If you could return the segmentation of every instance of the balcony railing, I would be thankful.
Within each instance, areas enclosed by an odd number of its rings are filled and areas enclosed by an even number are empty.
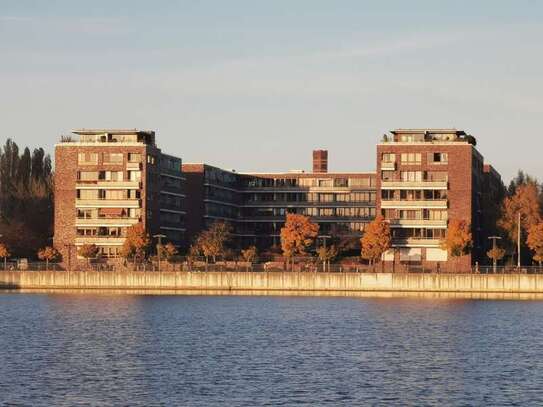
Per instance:
[[[97,227],[104,226],[128,226],[139,223],[140,219],[138,218],[76,218],[76,226],[93,226]]]
[[[106,189],[139,189],[142,187],[142,183],[138,181],[117,181],[95,180],[80,180],[76,182],[76,189],[95,189],[99,188]]]
[[[143,166],[141,162],[128,162],[126,166],[127,170],[141,170]]]
[[[392,227],[447,227],[447,220],[441,220],[419,219],[392,219],[388,221]]]
[[[381,164],[381,170],[395,170],[396,168],[396,162],[394,161],[382,161]]]
[[[241,204],[242,207],[310,207],[321,207],[325,208],[330,207],[348,207],[359,206],[364,207],[371,206],[375,206],[375,201],[351,201],[323,202],[301,201],[294,201],[296,202],[288,201],[252,201]]]
[[[381,189],[448,189],[448,181],[400,181],[396,180],[394,181],[381,181]]]
[[[422,247],[440,247],[441,239],[423,238],[395,238],[391,241],[393,246],[401,246]]]
[[[76,245],[92,244],[99,245],[122,245],[126,239],[125,237],[109,236],[78,236],[75,240]]]
[[[381,200],[381,208],[386,209],[423,208],[430,208],[447,209],[448,205],[448,201],[445,199],[441,200]]]
[[[118,200],[108,199],[76,199],[76,207],[79,208],[141,208],[141,199],[122,199]]]

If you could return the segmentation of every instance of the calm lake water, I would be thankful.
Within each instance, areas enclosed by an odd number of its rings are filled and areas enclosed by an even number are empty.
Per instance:
[[[93,294],[36,294],[0,293],[0,405],[74,406],[79,405],[182,406],[327,405],[541,405],[543,401],[543,302],[408,298],[342,298],[210,296],[149,296]]]

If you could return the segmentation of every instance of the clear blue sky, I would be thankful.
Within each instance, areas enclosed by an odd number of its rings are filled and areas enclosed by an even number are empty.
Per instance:
[[[375,169],[375,144],[384,132],[397,127],[454,127],[468,131],[478,138],[480,152],[509,180],[519,167],[543,179],[542,139],[543,103],[543,1],[362,1],[358,0],[188,1],[46,1],[0,0],[0,113],[2,129],[1,142],[10,136],[21,145],[42,145],[51,151],[60,134],[77,127],[134,127],[158,130],[158,144],[168,153],[180,155],[186,162],[206,162],[227,168],[264,171],[309,168],[311,148],[329,148],[331,171],[366,171]]]

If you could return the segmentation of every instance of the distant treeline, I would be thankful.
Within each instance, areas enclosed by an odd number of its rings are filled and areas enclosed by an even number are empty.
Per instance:
[[[9,247],[13,257],[35,257],[37,249],[53,243],[48,239],[53,235],[53,179],[52,164],[50,156],[45,154],[43,148],[37,148],[32,151],[27,147],[21,152],[16,143],[9,138],[4,146],[0,147],[0,235],[0,241],[7,243]]]

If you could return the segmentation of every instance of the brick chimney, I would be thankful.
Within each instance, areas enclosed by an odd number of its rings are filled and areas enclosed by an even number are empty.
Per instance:
[[[316,173],[327,173],[328,171],[328,151],[326,150],[313,150],[313,172]]]

